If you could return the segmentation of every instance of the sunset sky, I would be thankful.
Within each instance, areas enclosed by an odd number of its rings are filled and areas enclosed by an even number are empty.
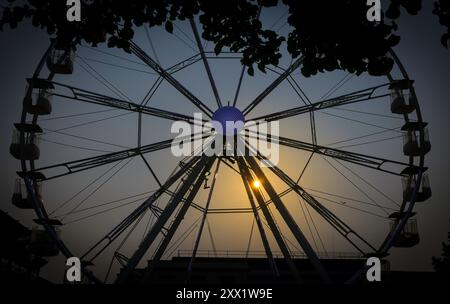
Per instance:
[[[389,259],[394,270],[431,270],[431,256],[440,254],[441,244],[450,228],[450,193],[448,185],[450,178],[450,151],[448,131],[450,127],[450,56],[439,40],[444,29],[439,26],[437,18],[431,14],[431,1],[424,1],[424,8],[418,17],[403,15],[398,22],[401,41],[395,50],[411,78],[415,80],[415,87],[424,119],[429,125],[432,151],[425,157],[433,193],[432,199],[415,205],[421,241],[419,245],[410,249],[392,249]],[[43,193],[45,207],[51,212],[70,199],[68,203],[56,211],[66,225],[61,230],[61,237],[76,254],[81,254],[159,187],[139,157],[43,183]],[[315,156],[299,183],[328,208],[375,244],[380,244],[390,227],[385,213],[374,205],[374,201],[389,210],[399,208],[348,170],[362,176],[396,202],[401,202],[402,184],[399,177]],[[53,111],[50,116],[40,118],[39,124],[44,130],[38,167],[136,147],[138,115],[120,110],[106,111],[111,109],[56,97],[53,102]],[[0,82],[1,110],[0,188],[1,208],[27,226],[33,226],[34,213],[12,207],[11,199],[19,163],[9,153],[13,124],[19,121],[27,78],[32,75],[49,42],[46,32],[25,24],[13,31],[8,29],[0,34],[0,65],[3,76]],[[316,113],[317,138],[320,145],[407,162],[403,154],[401,132],[394,130],[363,139],[345,142],[347,139],[400,127],[404,122],[389,111],[389,101],[388,97],[379,101],[362,103]],[[74,75],[56,77],[55,81],[103,94],[140,103],[158,76],[133,55],[103,46],[96,48],[81,45],[76,52]],[[136,31],[135,42],[166,68],[197,53],[189,23],[177,21],[173,36],[158,27],[147,30],[154,47],[153,51],[146,33],[142,28]],[[327,252],[355,252],[352,248],[311,209],[311,218],[305,210],[306,204],[291,193],[282,198],[310,242],[319,251],[324,251],[316,232],[310,227],[313,221]],[[212,215],[207,216],[217,250],[246,250],[253,220],[252,214]],[[248,208],[249,204],[240,176],[222,163],[210,208]],[[225,59],[211,58],[209,62],[223,103],[232,103],[241,71],[239,56],[224,54]],[[199,62],[173,75],[176,79],[213,110],[217,107],[203,64]],[[199,112],[189,101],[164,81],[147,105],[187,115]],[[298,96],[285,81],[246,118],[251,118],[301,105]],[[342,72],[322,74],[306,79],[297,71],[292,74],[311,101],[318,101],[348,73]],[[264,74],[257,70],[254,77],[245,74],[237,105],[242,110],[278,76],[270,71]],[[173,138],[170,129],[171,121],[144,115],[142,123],[142,145]],[[309,152],[281,147],[279,166],[295,181],[309,158]],[[311,142],[309,115],[303,114],[280,122],[281,136]],[[180,161],[168,149],[146,155],[159,179],[164,181]],[[331,96],[336,96],[385,83],[386,79],[363,75],[353,77]],[[286,12],[285,6],[263,10],[261,17],[264,25],[285,35],[290,31],[282,17]],[[149,223],[149,212],[125,244],[120,253],[130,256],[143,236]],[[56,280],[62,277],[64,258],[60,256],[53,259],[42,274]],[[99,258],[94,268],[102,278],[120,240]],[[178,239],[202,214],[191,208],[174,239]],[[87,72],[91,67],[121,91],[113,92]],[[278,193],[286,190],[286,185],[265,169]],[[208,232],[204,229],[200,250],[212,250],[212,244]],[[191,250],[196,234],[195,229],[178,248]],[[250,250],[264,250],[255,228]],[[194,202],[204,206],[208,193],[207,189],[201,189]],[[133,195],[135,198],[101,207],[82,210]],[[283,44],[282,68],[288,67],[291,61]],[[122,207],[82,220],[86,216],[115,206]],[[287,231],[286,227],[276,215],[282,231]],[[206,50],[213,51],[212,43],[205,43]],[[166,196],[160,200],[160,207],[168,201]],[[294,238],[286,232],[286,237],[294,243]],[[144,259],[150,259],[153,246]],[[278,252],[274,240],[270,237],[270,242]],[[67,117],[76,114],[93,113],[88,115]],[[80,193],[92,181],[96,182]],[[352,208],[361,208],[370,214]],[[373,140],[370,144],[356,145]]]

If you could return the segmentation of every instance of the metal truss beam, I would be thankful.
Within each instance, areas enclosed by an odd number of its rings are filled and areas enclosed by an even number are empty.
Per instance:
[[[143,146],[105,154],[93,157],[67,162],[57,164],[34,169],[26,172],[18,172],[18,176],[33,176],[38,181],[45,181],[65,176],[87,170],[133,157],[169,148],[170,148],[174,139],[169,139],[163,141]],[[65,169],[67,172],[46,176],[45,171],[50,171],[53,169]],[[211,135],[207,135],[198,134],[193,136],[196,138],[206,138]],[[193,140],[192,136],[188,136],[183,139],[189,139]]]
[[[186,181],[190,187],[188,197],[184,200],[180,199],[179,203],[182,202],[182,205],[175,218],[159,246],[145,272],[143,281],[145,282],[148,278],[153,269],[156,265],[161,259],[164,254],[174,235],[185,216],[188,210],[196,196],[204,181],[215,160],[212,158],[208,158],[204,167],[198,177],[194,176],[197,180],[196,182],[187,180]],[[203,230],[199,229],[198,240],[201,235],[202,231]],[[176,196],[179,195],[177,191]]]
[[[280,275],[268,240],[257,208],[254,199],[252,192],[251,186],[251,182],[248,178],[248,174],[244,173],[245,167],[245,163],[243,163],[243,159],[237,159],[238,163],[239,169],[245,189],[255,218],[260,235],[267,257],[269,260],[269,265],[274,276],[277,280],[280,276]]]
[[[311,105],[310,99],[308,97],[300,86],[291,75],[290,75],[287,80],[290,85],[295,92],[303,103],[306,105],[308,104]],[[311,135],[313,144],[317,144],[317,134],[316,130],[315,121],[314,111],[310,111],[310,117]],[[269,68],[269,70],[281,76],[281,72],[277,71],[274,69]],[[278,68],[284,71],[285,70],[280,67],[276,67]]]
[[[205,223],[207,219],[209,208],[214,191],[217,179],[217,175],[220,167],[221,162],[220,159],[218,159],[216,168],[214,173],[210,191],[209,190],[207,201],[205,206],[200,224],[197,235],[193,250],[192,256],[188,266],[188,270],[187,277],[186,281],[189,282],[190,280],[191,275],[194,263],[200,242],[204,227]],[[211,234],[211,239],[213,243],[213,241],[212,236]]]
[[[38,79],[38,81],[45,82],[54,87],[58,87],[68,89],[72,94],[52,93],[52,95],[72,100],[84,102],[133,112],[140,113],[165,119],[176,121],[185,121],[189,123],[194,123],[194,117],[169,111],[143,105],[97,93],[75,87],[69,85],[42,79]]]
[[[421,168],[407,163],[358,153],[331,148],[288,138],[272,136],[272,140],[281,145],[309,152],[311,152],[352,163],[369,168],[396,175],[403,176],[408,172],[417,171]],[[398,170],[388,169],[382,167],[388,165],[396,166]],[[259,138],[259,135],[246,134],[246,137],[251,138]],[[264,139],[268,139],[266,134],[261,135]]]
[[[187,163],[168,178],[164,184],[139,206],[125,218],[108,233],[95,244],[83,255],[83,259],[90,256],[90,262],[94,259],[110,245],[115,240],[134,222],[147,210],[149,209],[153,211],[154,209],[152,208],[155,201],[163,194],[178,180],[187,173],[189,169],[197,163],[201,158],[197,156],[190,159]],[[104,246],[100,250],[96,251],[94,250],[104,243]]]
[[[205,53],[196,25],[194,19],[190,19],[190,22],[194,36],[204,64],[207,74],[209,80],[216,100],[218,107],[221,109],[222,105],[218,91],[207,59]]]
[[[199,109],[203,112],[211,119],[213,111],[195,96],[186,88],[180,83],[169,73],[164,69],[134,42],[130,42],[130,48],[132,53],[134,54],[146,64],[162,77],[169,83],[177,90],[189,100]]]
[[[352,245],[360,252],[363,254],[367,253],[357,245],[354,241],[349,238],[349,235],[353,235],[363,243],[369,248],[374,251],[376,251],[375,247],[373,246],[367,241],[348,225],[318,201],[286,174],[279,168],[273,164],[270,164],[269,169],[291,188],[298,195],[302,198],[323,218],[340,234]],[[258,159],[262,161],[267,162],[268,160],[262,156],[258,156]]]
[[[167,72],[171,74],[177,73],[177,72],[186,68],[196,63],[201,60],[201,58],[200,54],[197,54],[185,59],[178,63],[166,69]]]
[[[345,105],[364,101],[377,99],[391,95],[389,94],[381,94],[377,95],[375,94],[376,90],[384,87],[388,87],[390,84],[388,83],[358,91],[336,97],[317,102],[311,104],[293,108],[289,109],[254,118],[250,120],[261,120],[270,121],[283,119],[295,116],[302,114],[321,110]]]
[[[254,187],[251,187],[253,194],[257,200],[269,227],[276,241],[278,246],[282,253],[290,270],[297,281],[301,282],[302,280],[299,273],[297,268],[292,260],[290,252],[279,230],[277,225],[270,212],[259,189],[255,189]],[[242,157],[237,157],[240,168],[244,174],[245,181],[251,185],[253,185],[253,179],[244,158]]]
[[[244,157],[252,170],[260,180],[261,184],[269,195],[281,216],[306,254],[319,275],[325,283],[330,283],[331,281],[326,271],[317,255],[314,250],[311,246],[294,219],[279,197],[267,178],[253,157],[248,157]]]
[[[194,166],[173,198],[169,202],[162,212],[137,249],[129,260],[127,266],[123,268],[118,277],[115,283],[125,283],[157,237],[165,227],[166,223],[175,211],[186,194],[189,192],[188,198],[184,204],[183,204],[171,226],[167,231],[162,243],[154,257],[154,260],[161,256],[172,237],[190,205],[190,201],[194,198],[202,184],[205,174],[212,165],[213,159],[203,156],[202,156],[199,162]]]
[[[247,115],[272,92],[296,69],[302,64],[303,60],[303,55],[290,65],[288,69],[287,69],[276,79],[259,95],[242,111],[244,115]]]

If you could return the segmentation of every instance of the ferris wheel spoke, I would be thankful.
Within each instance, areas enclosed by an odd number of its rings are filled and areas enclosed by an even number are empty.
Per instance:
[[[132,273],[144,255],[147,253],[148,249],[153,243],[159,234],[165,229],[166,232],[161,243],[153,257],[151,265],[145,270],[144,279],[147,277],[151,270],[153,265],[157,263],[164,253],[172,238],[190,206],[190,202],[194,199],[204,180],[206,174],[210,169],[215,159],[210,157],[202,156],[200,160],[194,165],[174,197],[170,201],[161,213],[158,218],[128,262],[119,275],[116,283],[124,283]],[[175,218],[167,230],[165,226],[172,215],[181,203],[181,206]],[[182,203],[182,200],[187,193],[189,193],[186,202]]]
[[[201,239],[203,232],[204,227],[210,207],[211,200],[214,192],[218,174],[221,162],[220,159],[217,159],[217,163],[216,168],[213,174],[213,180],[210,188],[202,217],[196,238],[192,254],[188,267],[188,272],[186,281],[189,282],[190,280],[191,275],[193,266]]]
[[[248,171],[245,167],[242,160],[238,158],[237,163],[238,161],[239,170],[250,204],[253,211],[254,216],[265,251],[266,255],[269,260],[269,264],[273,273],[275,277],[279,277],[279,272],[275,262],[273,254],[266,234],[258,211],[260,207],[256,206],[250,185],[252,184],[250,180],[248,180]],[[267,204],[265,202],[263,207],[267,208]],[[250,241],[249,244],[247,252],[249,251],[250,245]],[[267,214],[267,209],[263,211]]]
[[[165,183],[132,212],[110,231],[97,242],[83,254],[82,259],[87,259],[89,256],[89,261],[93,261],[97,257],[117,239],[123,232],[145,212],[150,209],[152,211],[155,202],[178,180],[189,171],[191,167],[195,165],[199,161],[200,157],[193,157],[183,165],[167,179]]]
[[[298,83],[292,76],[293,75],[289,75],[286,80],[290,86],[296,94],[305,105],[310,104],[311,104],[310,100]],[[278,66],[274,66],[276,68],[266,67],[268,70],[278,75],[282,75],[282,73],[286,71],[286,70]],[[277,68],[282,71],[279,71],[274,69]]]
[[[175,204],[182,204],[175,218],[168,229],[166,229],[167,232],[157,250],[153,256],[150,266],[146,270],[144,276],[144,282],[145,282],[155,266],[160,260],[162,258],[174,235],[185,216],[188,210],[205,180],[216,159],[215,157],[205,157],[204,162],[200,161],[202,166],[203,166],[197,175],[188,176],[184,182],[188,187],[188,195],[185,200],[180,199],[180,195],[184,196],[187,192],[182,193],[185,189],[180,188],[176,195],[171,203],[179,202]],[[197,237],[198,241],[200,239],[204,222],[200,227]],[[207,209],[205,208],[203,215],[206,216]],[[195,168],[193,168],[191,173],[195,173]],[[154,233],[162,232],[160,229]],[[163,218],[163,212],[160,217]],[[211,190],[209,194],[213,194]],[[192,258],[195,257],[193,253]],[[158,223],[154,224],[158,226]]]
[[[203,207],[199,204],[194,201],[191,201],[191,207],[192,207],[197,210],[203,213],[205,212],[205,208]],[[168,195],[173,198],[176,194],[177,193],[172,191],[168,189],[164,192]],[[184,198],[183,197],[182,202],[186,202],[186,198]],[[212,210],[211,208],[210,210]]]
[[[311,105],[311,102],[308,96],[306,95],[304,91],[298,83],[292,76],[291,74],[287,79],[287,81],[293,90],[299,98],[306,106]],[[310,116],[310,120],[311,138],[313,143],[316,144],[317,142],[317,135],[314,110],[309,112]],[[271,68],[267,69],[277,74],[281,75],[281,72]],[[286,70],[278,66],[274,66],[282,71]]]
[[[257,189],[250,187],[253,195],[256,199],[261,210],[267,222],[267,224],[274,237],[276,242],[284,257],[293,276],[297,281],[301,282],[301,278],[297,268],[293,262],[291,254],[279,229],[277,225],[262,196],[261,192]],[[248,165],[243,157],[238,157],[237,159],[240,171],[246,188],[250,183],[250,185],[254,184],[254,180],[248,167]],[[266,245],[266,255],[269,257],[273,255],[268,243]],[[272,271],[276,271],[275,267]],[[265,236],[262,233],[261,237]]]
[[[130,42],[131,53],[132,52],[145,63],[169,83],[177,90],[189,100],[199,109],[206,115],[211,118],[213,111],[208,107],[200,100],[195,96],[177,80],[167,71],[164,69],[134,42]]]
[[[278,144],[284,146],[318,154],[341,160],[390,174],[401,176],[411,172],[419,172],[420,167],[403,162],[358,153],[322,146],[284,137],[276,137],[272,136],[272,140],[276,140]],[[259,135],[246,134],[246,137],[256,139],[260,139]],[[262,135],[263,139],[267,140],[267,135]],[[385,168],[388,165],[395,168]]]
[[[332,98],[320,101],[303,106],[293,108],[257,117],[250,120],[257,120],[272,121],[277,120],[284,119],[302,114],[307,113],[313,112],[325,109],[334,108],[340,106],[366,101],[379,99],[391,95],[388,93],[378,93],[377,95],[377,90],[388,87],[391,83],[388,83],[353,92],[347,94]]]
[[[52,93],[52,95],[72,100],[94,104],[127,111],[135,112],[170,120],[177,121],[185,121],[189,123],[194,123],[194,118],[190,116],[156,108],[131,102],[101,94],[78,88],[68,85],[56,82],[40,79],[37,81],[42,81],[53,87],[57,87],[66,89],[70,91],[70,93]]]
[[[363,254],[367,254],[369,252],[362,250],[361,245],[363,244],[370,250],[376,251],[375,247],[337,216],[332,212],[320,203],[315,197],[311,195],[278,167],[272,163],[268,168],[296,193],[306,202],[325,220],[340,234],[358,251]],[[358,239],[361,244],[357,244],[354,240],[350,239],[350,235],[354,236]],[[259,159],[266,162],[270,162],[268,159],[262,156],[258,156]]]
[[[203,61],[207,75],[209,80],[216,100],[218,107],[221,108],[222,104],[220,98],[215,81],[214,80],[206,55],[198,32],[194,19],[190,19],[190,23],[195,39]]]
[[[241,112],[245,115],[249,114],[256,106],[260,103],[272,92],[287,78],[288,78],[290,74],[302,64],[303,60],[303,56],[299,58],[294,62],[276,79],[259,95]]]
[[[241,87],[243,80],[243,78],[246,68],[247,67],[243,66],[241,71],[238,83],[234,97],[233,106],[233,107],[237,107],[236,106],[238,99]]]
[[[149,171],[157,183],[161,188],[162,184],[154,171],[149,162],[145,157],[143,154],[140,154],[141,159],[142,159],[146,166]]]
[[[38,181],[45,181],[73,174],[123,160],[149,153],[170,148],[173,143],[173,139],[166,140],[143,146],[137,148],[133,148],[120,151],[82,159],[38,168],[24,172],[18,172],[18,176],[28,176],[33,178]],[[193,141],[202,138],[207,138],[211,135],[207,135],[200,133],[178,139],[183,140],[189,140]],[[55,169],[64,170],[66,171],[62,173],[54,173],[46,176],[45,172],[50,172]]]
[[[201,60],[201,58],[200,54],[196,54],[192,56],[191,56],[186,59],[185,59],[166,69],[166,73],[167,72],[170,74],[174,74],[196,63]]]
[[[278,211],[297,241],[300,245],[305,253],[308,257],[315,269],[325,283],[331,283],[329,276],[317,255],[317,254],[314,250],[296,222],[278,195],[268,179],[254,158],[246,156],[245,159],[250,167],[257,177],[261,182],[261,186],[265,189]]]
[[[365,245],[369,250],[376,251],[376,248],[369,242],[337,216],[328,209],[322,204],[314,197],[307,192],[301,187],[295,187],[294,191],[302,198],[323,218],[337,231],[356,249],[363,254],[368,254],[367,250],[363,250],[361,244]],[[350,238],[350,235],[354,235],[360,241],[361,245],[357,244],[355,241]]]
[[[192,65],[201,60],[200,54],[197,54],[185,59],[170,67],[165,70],[170,74],[174,74]],[[141,103],[141,105],[146,105],[150,100],[159,88],[162,83],[164,79],[163,77],[159,76],[158,78],[149,90]],[[157,62],[159,63],[158,59]]]

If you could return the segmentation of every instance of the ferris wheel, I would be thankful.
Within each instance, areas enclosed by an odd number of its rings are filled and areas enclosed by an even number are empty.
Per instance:
[[[81,257],[84,275],[93,282],[104,282],[97,270],[97,261],[102,258],[120,266],[117,282],[124,283],[146,258],[151,261],[145,272],[149,274],[161,259],[174,257],[177,249],[184,246],[190,258],[187,276],[195,269],[195,258],[206,252],[218,257],[217,238],[226,238],[219,247],[228,253],[238,246],[230,239],[248,239],[248,245],[241,249],[249,256],[251,246],[258,248],[276,278],[277,274],[276,258],[284,258],[294,278],[302,277],[292,260],[299,257],[309,260],[320,278],[327,283],[332,280],[322,260],[331,256],[333,244],[337,242],[360,257],[386,257],[392,247],[409,248],[419,244],[415,205],[431,198],[430,182],[426,173],[425,158],[431,147],[426,124],[422,117],[414,85],[393,49],[388,53],[395,63],[393,70],[382,77],[344,75],[333,87],[320,76],[305,80],[298,74],[304,58],[294,59],[285,66],[269,66],[267,73],[254,78],[246,76],[246,68],[240,65],[241,53],[223,52],[216,56],[200,38],[195,21],[184,24],[192,32],[188,34],[180,27],[177,37],[186,48],[171,46],[182,59],[163,65],[156,54],[155,45],[146,31],[150,47],[143,47],[143,41],[131,42],[131,54],[100,47],[62,45],[53,39],[27,84],[21,116],[15,128],[9,152],[21,162],[12,202],[17,208],[34,210],[37,217],[35,221],[42,228],[33,230],[32,247],[44,256]],[[238,154],[209,156],[197,150],[191,156],[175,158],[169,154],[174,137],[162,140],[160,135],[170,131],[170,125],[159,122],[182,121],[194,126],[194,112],[201,112],[206,121],[225,116],[232,120],[266,122],[281,121],[280,134],[275,138],[280,147],[280,163],[261,168],[261,163],[271,163],[265,154],[258,152],[251,156]],[[133,90],[136,82],[147,82],[145,97],[138,100],[124,93],[124,87]],[[179,98],[178,104],[156,105],[155,98],[165,95],[174,90]],[[279,106],[272,94],[285,94],[290,91],[286,110]],[[301,82],[308,81],[321,97],[313,100]],[[207,102],[189,88],[194,84],[200,90],[212,93]],[[94,241],[81,252],[76,244],[86,238]],[[164,173],[158,168],[158,162],[170,163],[172,171]],[[132,161],[138,163],[125,176],[117,177]],[[210,236],[208,250],[200,249],[206,233]],[[232,60],[239,69],[232,74],[227,67]],[[203,130],[193,137],[207,138],[212,133]],[[97,71],[96,66],[107,66],[108,76]],[[249,149],[251,135],[247,134],[241,139]],[[115,178],[119,179],[113,188],[101,192]],[[361,275],[360,271],[346,279],[351,282]],[[148,160],[154,153],[161,153],[155,162]],[[213,234],[216,220],[222,228]],[[393,128],[386,120],[402,123]],[[83,134],[68,131],[83,127]],[[338,93],[351,83],[355,83],[344,93]],[[220,186],[223,190],[219,196],[214,194]],[[233,84],[234,90],[220,90]],[[236,204],[230,203],[230,197],[239,200]],[[239,234],[223,233],[224,228]],[[68,122],[88,117],[88,121]],[[57,129],[47,125],[57,121]],[[139,193],[137,184],[147,189]],[[53,138],[64,138],[70,141],[61,142]],[[218,72],[213,69],[214,65],[222,67]],[[327,143],[320,136],[333,140]]]

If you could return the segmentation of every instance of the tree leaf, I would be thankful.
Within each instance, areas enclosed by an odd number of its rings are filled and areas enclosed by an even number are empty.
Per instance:
[[[173,33],[173,23],[170,21],[166,21],[165,26],[166,31],[170,33]]]

